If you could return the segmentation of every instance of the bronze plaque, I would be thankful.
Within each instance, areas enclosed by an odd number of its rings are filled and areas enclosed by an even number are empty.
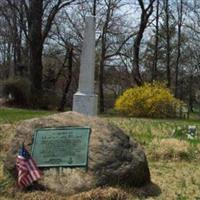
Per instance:
[[[87,127],[63,127],[59,128],[42,128],[35,131],[34,137],[34,141],[32,147],[32,156],[36,163],[38,167],[64,167],[87,166],[88,154],[88,149],[90,133],[91,129]]]

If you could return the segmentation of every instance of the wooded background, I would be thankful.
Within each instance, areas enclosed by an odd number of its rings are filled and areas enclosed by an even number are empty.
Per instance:
[[[176,97],[184,101],[188,104],[190,111],[193,111],[200,103],[200,1],[195,0],[92,0],[0,0],[0,78],[4,83],[9,80],[23,80],[27,79],[30,84],[30,94],[33,102],[36,96],[42,98],[50,99],[57,97],[57,110],[64,110],[65,106],[71,107],[73,93],[77,90],[80,61],[80,56],[86,16],[94,13],[94,6],[96,15],[96,90],[99,96],[99,111],[103,112],[107,109],[112,107],[115,99],[127,88],[141,85],[145,82],[161,81],[166,83]],[[24,82],[25,88],[29,85]]]

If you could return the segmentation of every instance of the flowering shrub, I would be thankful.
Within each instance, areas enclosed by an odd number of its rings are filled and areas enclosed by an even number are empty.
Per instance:
[[[146,83],[142,86],[128,89],[116,100],[115,105],[115,109],[120,112],[129,116],[140,117],[175,117],[177,108],[184,105],[184,103],[173,96],[168,88],[163,84],[161,83],[155,82],[151,84],[147,83]]]

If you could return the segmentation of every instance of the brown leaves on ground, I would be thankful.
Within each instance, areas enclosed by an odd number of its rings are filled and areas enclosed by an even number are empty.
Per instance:
[[[99,188],[91,190],[87,192],[83,192],[79,194],[74,195],[69,197],[65,196],[62,196],[57,193],[40,191],[26,192],[12,192],[11,191],[10,196],[5,197],[6,200],[12,199],[19,200],[64,200],[128,200],[128,194],[124,191],[122,189],[110,187],[107,187],[103,188]]]
[[[72,196],[69,200],[124,200],[128,199],[128,194],[124,191],[122,189],[110,187],[106,187],[108,188],[99,188],[91,190],[90,191],[81,193],[77,195]]]

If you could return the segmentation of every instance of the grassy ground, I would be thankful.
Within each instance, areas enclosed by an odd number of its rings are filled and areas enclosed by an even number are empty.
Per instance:
[[[12,131],[18,121],[31,118],[43,116],[46,115],[51,114],[54,112],[45,111],[33,110],[29,110],[14,108],[0,108],[0,200],[3,199],[1,192],[3,191],[6,186],[10,184],[10,180],[8,176],[3,173],[3,159],[5,159],[5,153],[8,149],[9,148],[7,144],[8,144],[11,139],[12,139],[13,133]]]
[[[16,122],[20,120],[29,119],[35,117],[37,117],[50,114],[53,112],[47,111],[31,110],[20,109],[14,108],[0,108],[0,124],[5,123],[11,123]]]
[[[138,141],[142,145],[146,152],[149,163],[151,173],[152,181],[159,186],[162,192],[159,196],[152,198],[153,197],[147,199],[158,199],[162,200],[167,199],[183,200],[192,199],[190,200],[200,199],[200,172],[199,168],[200,156],[200,139],[189,140],[179,134],[176,134],[177,130],[182,130],[183,134],[186,129],[188,125],[197,125],[198,134],[200,135],[200,120],[170,120],[148,119],[119,118],[112,117],[114,118],[106,118],[110,121],[123,129],[127,133]]]
[[[200,137],[200,121],[196,116],[192,119],[188,120],[146,119],[139,119],[119,117],[112,117],[104,116],[105,120],[107,120],[123,129],[128,134],[139,142],[144,149],[148,159],[153,183],[160,188],[161,192],[158,196],[150,197],[150,196],[145,199],[168,200],[200,200],[200,172],[199,168],[200,156],[200,141],[198,138],[191,141],[182,135],[187,129],[187,125],[196,125]],[[57,200],[61,199],[78,200],[123,200],[144,199],[144,192],[137,189],[122,189],[111,188],[99,189],[70,198],[63,197],[58,194],[55,194],[47,192],[16,193],[10,186],[12,180],[7,175],[3,173],[3,159],[5,159],[5,153],[8,149],[7,145],[12,137],[13,126],[20,120],[44,115],[51,114],[51,112],[23,110],[15,109],[1,109],[0,112],[0,191],[0,200],[19,199],[36,199],[40,200],[53,199]]]

